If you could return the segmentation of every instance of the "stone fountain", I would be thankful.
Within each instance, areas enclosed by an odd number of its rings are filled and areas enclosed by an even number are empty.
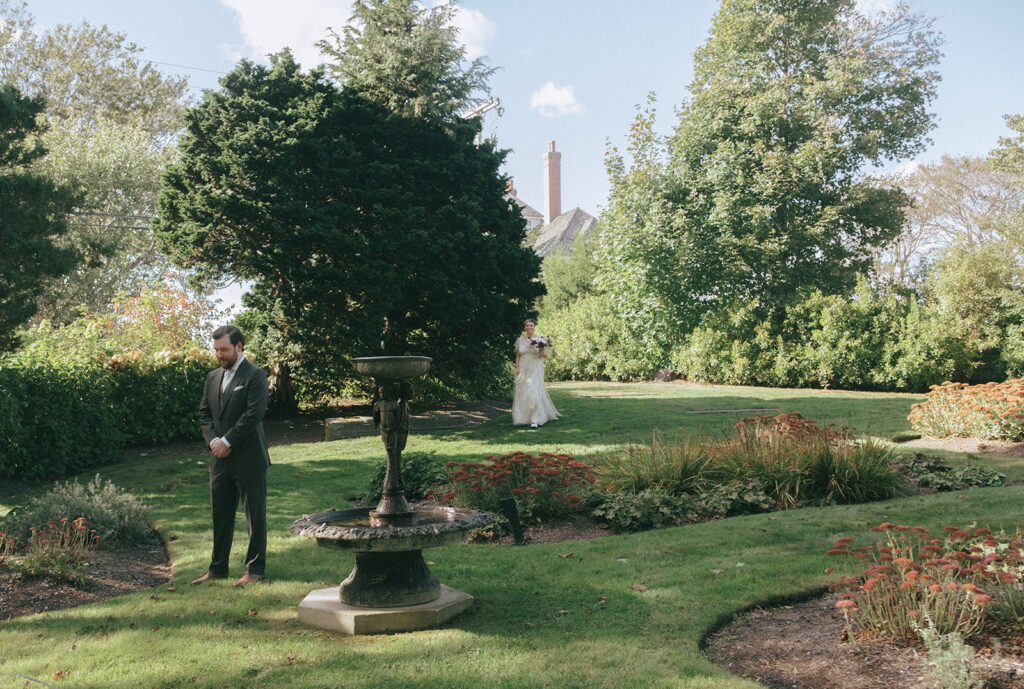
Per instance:
[[[408,400],[412,392],[411,380],[428,372],[431,358],[418,356],[384,356],[353,359],[356,373],[375,378],[374,420],[380,430],[386,452],[386,471],[381,499],[376,508],[332,509],[296,520],[290,528],[293,534],[314,538],[320,547],[353,551],[357,562],[340,587],[314,590],[299,605],[299,620],[309,625],[354,634],[404,631],[442,624],[472,604],[472,596],[443,585],[428,569],[421,550],[463,541],[470,530],[487,525],[493,516],[476,510],[429,505],[412,506],[407,502],[401,468],[401,457],[409,432]]]

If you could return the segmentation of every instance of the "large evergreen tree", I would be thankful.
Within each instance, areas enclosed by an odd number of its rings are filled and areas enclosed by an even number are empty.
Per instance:
[[[442,4],[430,9],[423,8],[414,0],[356,0],[352,18],[341,35],[332,30],[329,40],[320,41],[319,48],[332,60],[328,65],[331,74],[347,88],[390,111],[411,117],[451,120],[468,107],[479,103],[479,96],[487,92],[487,79],[493,72],[480,57],[465,65],[465,51],[458,40],[458,31],[452,22],[456,9],[453,4]]]
[[[676,130],[667,147],[667,164],[647,154],[637,172],[613,177],[612,201],[599,254],[600,283],[628,313],[656,312],[649,321],[677,333],[688,331],[705,313],[753,304],[760,315],[777,320],[800,291],[814,287],[828,293],[846,293],[854,286],[857,273],[869,268],[873,249],[893,239],[903,223],[906,195],[866,177],[868,167],[919,153],[933,121],[927,107],[935,95],[939,38],[930,31],[930,23],[904,7],[868,18],[858,13],[852,0],[723,0],[707,42],[695,55],[695,75]],[[630,212],[629,205],[640,202],[644,208]],[[659,148],[647,141],[639,150]]]
[[[16,345],[16,331],[36,310],[35,300],[46,285],[47,280],[62,275],[74,267],[77,257],[72,250],[57,247],[54,242],[67,231],[67,217],[77,198],[71,189],[32,172],[29,167],[46,153],[38,138],[42,128],[38,118],[44,107],[43,99],[24,97],[13,85],[0,86],[0,248],[0,353],[8,351]]]
[[[525,223],[504,197],[504,182],[498,171],[503,155],[488,145],[473,145],[479,122],[454,119],[442,123],[391,111],[354,89],[333,87],[318,71],[303,73],[287,52],[273,57],[269,68],[244,62],[222,81],[222,92],[208,92],[201,104],[187,114],[187,133],[180,142],[182,161],[168,168],[157,221],[158,232],[179,262],[212,274],[229,274],[255,282],[254,299],[267,311],[279,307],[287,340],[300,344],[305,383],[315,392],[328,392],[348,376],[347,357],[378,354],[424,354],[436,358],[432,371],[440,381],[457,388],[485,388],[497,379],[508,344],[541,289],[536,281],[539,259],[521,245]]]

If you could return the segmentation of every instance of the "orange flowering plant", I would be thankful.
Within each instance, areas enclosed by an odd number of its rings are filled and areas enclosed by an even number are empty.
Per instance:
[[[19,559],[10,559],[10,567],[25,576],[34,577],[48,577],[70,581],[79,585],[83,583],[88,570],[87,555],[97,545],[99,538],[94,529],[89,529],[87,520],[81,517],[74,520],[66,518],[48,522],[47,526],[41,529],[32,528],[25,555]]]
[[[435,490],[433,497],[443,503],[454,503],[500,513],[500,499],[514,497],[520,512],[527,519],[538,520],[561,516],[582,509],[583,503],[592,491],[594,477],[590,466],[575,460],[571,455],[546,453],[533,455],[521,451],[497,457],[487,456],[484,462],[446,463],[451,472],[449,485]]]
[[[985,439],[1019,441],[1024,440],[1024,379],[1014,379],[1001,383],[992,382],[980,385],[946,382],[941,385],[933,385],[925,402],[914,404],[908,418],[915,430],[932,437],[976,437]]]
[[[988,617],[998,618],[1009,608],[1011,615],[1023,599],[1020,592],[1023,571],[1020,537],[998,539],[987,529],[963,529],[953,526],[945,527],[945,538],[933,538],[924,527],[899,525],[886,522],[871,529],[885,535],[879,543],[853,548],[853,538],[841,537],[825,555],[848,557],[860,571],[838,581],[832,588],[846,591],[837,605],[846,617],[855,621],[864,633],[915,638],[927,618],[941,635],[955,631],[966,637],[979,633]]]

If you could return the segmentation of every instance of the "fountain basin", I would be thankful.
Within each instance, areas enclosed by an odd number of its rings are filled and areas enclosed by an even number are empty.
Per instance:
[[[312,515],[306,515],[292,524],[291,531],[297,535],[314,538],[321,547],[355,551],[356,565],[337,591],[341,604],[363,608],[392,608],[425,604],[436,600],[442,595],[442,587],[439,581],[429,570],[422,556],[422,549],[464,541],[469,530],[487,525],[494,518],[491,514],[471,509],[446,507],[434,505],[415,506],[407,523],[376,525],[371,508],[335,509]]]
[[[361,357],[352,359],[353,368],[358,374],[384,380],[406,380],[422,376],[429,370],[433,358],[422,356],[376,356],[374,357]]]
[[[493,519],[492,514],[470,509],[428,505],[415,506],[409,524],[398,526],[375,526],[371,524],[371,508],[358,508],[343,510],[330,510],[312,515],[306,515],[292,524],[291,530],[293,534],[316,539],[319,546],[361,552],[397,552],[436,547],[464,541],[468,531],[488,525]]]

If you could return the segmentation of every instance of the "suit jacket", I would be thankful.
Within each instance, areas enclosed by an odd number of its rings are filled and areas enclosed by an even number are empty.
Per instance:
[[[224,438],[230,445],[231,453],[225,458],[211,458],[211,471],[218,471],[232,467],[236,472],[245,473],[264,471],[270,464],[269,455],[262,422],[266,410],[268,395],[268,380],[263,370],[246,359],[239,364],[235,374],[225,391],[221,393],[221,382],[226,371],[222,367],[208,373],[198,415],[207,445],[216,437]]]

